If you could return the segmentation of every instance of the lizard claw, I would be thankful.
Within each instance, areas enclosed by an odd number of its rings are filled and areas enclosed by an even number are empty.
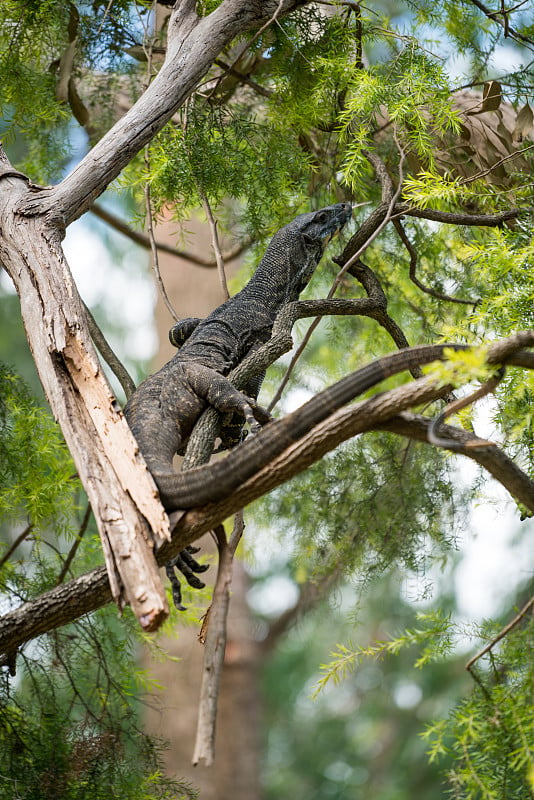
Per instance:
[[[199,589],[204,588],[205,584],[199,579],[195,573],[200,573],[204,572],[209,568],[209,564],[200,564],[194,559],[192,554],[198,552],[200,548],[188,546],[166,564],[165,568],[167,576],[171,584],[173,601],[178,610],[185,610],[182,601],[181,585],[175,570],[179,570],[185,578],[188,584],[194,588]]]

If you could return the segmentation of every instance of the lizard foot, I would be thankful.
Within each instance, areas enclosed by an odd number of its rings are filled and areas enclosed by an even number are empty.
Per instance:
[[[199,589],[204,588],[205,584],[199,579],[195,573],[201,573],[206,571],[210,566],[206,564],[199,564],[192,554],[197,553],[199,548],[188,546],[166,564],[165,568],[167,576],[171,584],[173,601],[178,610],[185,610],[182,600],[181,584],[176,574],[175,570],[179,570],[183,575],[190,586]]]

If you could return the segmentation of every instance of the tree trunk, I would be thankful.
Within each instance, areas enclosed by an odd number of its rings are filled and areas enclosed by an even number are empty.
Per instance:
[[[118,412],[116,401],[97,360],[85,321],[85,313],[62,250],[60,233],[46,216],[22,217],[16,212],[20,202],[31,193],[24,177],[14,173],[0,149],[0,260],[13,281],[20,298],[22,315],[28,339],[43,388],[62,430],[89,498],[99,527],[112,593],[120,608],[128,601],[144,628],[150,630],[155,629],[169,612],[153,553],[152,529],[160,541],[170,538],[168,520],[159,502],[153,480],[136,455],[137,446],[122,415]]]

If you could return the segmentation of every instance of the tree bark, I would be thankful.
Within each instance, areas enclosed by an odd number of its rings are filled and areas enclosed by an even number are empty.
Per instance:
[[[168,520],[159,502],[156,488],[148,471],[135,455],[136,445],[97,360],[86,325],[81,302],[62,252],[59,235],[43,218],[22,219],[12,210],[18,200],[29,192],[24,179],[10,174],[4,160],[5,175],[0,180],[0,259],[15,285],[21,301],[22,317],[43,388],[60,425],[91,503],[99,528],[113,597],[121,608],[128,601],[146,631],[156,628],[169,612],[153,553],[152,531],[159,543],[170,537]]]

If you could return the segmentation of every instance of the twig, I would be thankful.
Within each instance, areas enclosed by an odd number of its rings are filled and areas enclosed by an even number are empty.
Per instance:
[[[464,397],[455,400],[447,405],[445,409],[431,422],[428,432],[428,441],[435,446],[446,448],[453,451],[464,452],[464,446],[456,443],[438,435],[437,430],[446,418],[454,414],[492,392],[493,392],[504,376],[504,369],[498,371],[497,375],[487,381],[475,391]],[[478,448],[483,447],[494,446],[493,442],[483,439],[477,438],[470,442],[468,446]]]
[[[411,281],[422,291],[437,299],[455,303],[476,306],[476,301],[467,300],[462,298],[457,298],[440,292],[424,285],[417,277],[416,273],[418,256],[416,250],[408,237],[399,218],[393,220],[393,224],[403,244],[407,250],[410,258],[409,275]]]
[[[150,250],[151,246],[150,238],[147,235],[134,230],[121,219],[106,209],[96,203],[91,206],[91,212],[100,219],[108,224],[120,233],[127,237],[132,241],[145,249]],[[200,256],[179,249],[160,241],[156,241],[156,246],[159,251],[188,261],[200,267],[212,269],[217,266],[216,261],[204,259]],[[252,241],[251,237],[245,237],[240,243],[223,254],[223,259],[228,262],[238,257],[251,245]]]
[[[470,2],[480,10],[488,19],[492,20],[503,28],[505,37],[509,36],[522,42],[526,45],[534,45],[534,41],[533,40],[517,31],[509,25],[508,18],[508,11],[492,11],[479,0],[470,0]]]
[[[265,88],[256,82],[250,79],[250,77],[240,72],[233,67],[227,64],[221,58],[215,58],[214,63],[224,69],[226,73],[227,73],[238,79],[243,83],[247,85],[259,94],[269,99],[273,96],[274,92]]]
[[[478,660],[486,654],[513,629],[534,606],[534,596],[529,600],[512,620],[495,636],[493,640],[467,662],[465,669],[472,673],[472,668],[476,661]]]
[[[449,442],[455,441],[463,445],[462,454],[481,466],[489,472],[518,501],[522,503],[534,514],[534,481],[516,465],[514,461],[507,456],[501,448],[494,444],[485,448],[470,447],[470,443],[478,440],[475,435],[461,428],[445,424],[443,428]],[[376,426],[377,429],[389,431],[428,444],[428,430],[432,421],[424,417],[408,412],[401,412]]]
[[[164,302],[169,312],[176,322],[179,320],[179,316],[173,306],[169,298],[160,272],[158,251],[154,234],[154,225],[152,212],[151,195],[148,177],[144,185],[145,207],[146,213],[148,234],[152,256],[154,273]],[[146,48],[147,60],[147,86],[151,81],[152,58],[152,53],[151,44]],[[146,144],[144,151],[144,157],[147,176],[150,172],[150,145]]]
[[[225,299],[229,299],[230,295],[228,289],[225,271],[225,265],[222,254],[217,229],[217,223],[213,215],[209,201],[206,195],[201,191],[199,191],[203,207],[207,217],[210,229],[212,242],[212,246],[215,256],[217,266],[217,270],[222,291]]]
[[[116,355],[107,341],[87,305],[83,303],[86,312],[89,331],[94,343],[104,360],[108,365],[120,383],[127,399],[136,389],[135,383],[122,363]]]
[[[30,534],[34,526],[31,522],[19,535],[0,559],[0,570],[13,553],[26,537]]]
[[[76,539],[69,552],[66,558],[62,568],[57,578],[56,585],[60,585],[63,581],[67,573],[81,543],[83,537],[87,529],[91,512],[91,506],[88,504],[83,517]]]
[[[205,650],[199,706],[199,712],[196,739],[192,764],[197,765],[202,758],[207,766],[212,765],[214,760],[215,726],[219,691],[227,638],[227,620],[230,597],[229,588],[231,583],[233,558],[244,529],[243,512],[239,511],[235,516],[234,527],[229,541],[227,541],[223,525],[218,525],[215,530],[219,555],[218,571],[211,605],[207,613],[201,634]]]
[[[466,184],[471,183],[485,176],[493,171],[497,167],[510,160],[522,155],[528,151],[534,149],[534,144],[532,144],[503,157],[488,168],[470,177],[462,179],[459,183]]]
[[[148,233],[151,247],[153,267],[159,289],[163,300],[169,312],[176,322],[179,320],[179,316],[173,306],[168,296],[160,271],[159,264],[158,251],[154,235],[154,229],[151,205],[150,188],[147,180],[144,190]],[[148,147],[145,150],[145,163],[148,169],[149,165]]]

